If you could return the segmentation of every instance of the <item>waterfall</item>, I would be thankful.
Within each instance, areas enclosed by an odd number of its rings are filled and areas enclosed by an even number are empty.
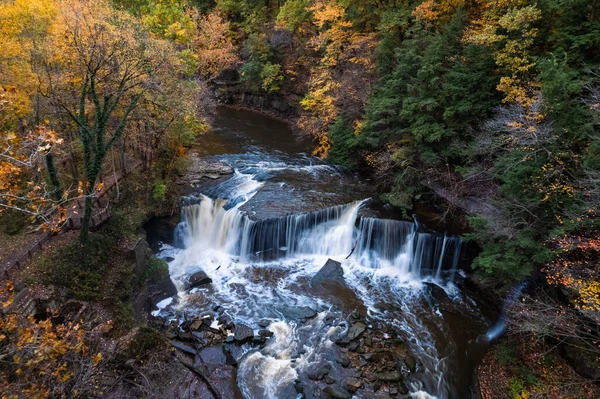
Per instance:
[[[175,231],[175,246],[182,248],[208,248],[239,257],[243,261],[261,261],[307,255],[319,255],[344,258],[352,253],[352,259],[367,267],[374,268],[390,265],[404,273],[419,277],[428,275],[439,281],[446,272],[452,280],[460,256],[462,241],[457,237],[418,232],[416,224],[410,222],[359,216],[359,211],[367,201],[356,201],[348,204],[330,207],[318,211],[254,221],[239,209],[243,202],[236,199],[214,199],[202,194],[182,207],[182,220]]]
[[[499,338],[503,335],[506,330],[506,314],[509,308],[520,298],[523,291],[527,285],[527,282],[523,282],[517,286],[513,287],[510,291],[507,296],[502,310],[499,318],[493,326],[489,329],[485,335],[485,339],[489,342],[493,341]]]

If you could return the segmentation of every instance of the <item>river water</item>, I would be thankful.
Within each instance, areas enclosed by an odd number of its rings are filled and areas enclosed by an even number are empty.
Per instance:
[[[350,376],[366,377],[357,369],[340,367],[334,360],[348,351],[334,343],[352,324],[350,314],[363,314],[374,340],[397,338],[416,363],[413,367],[398,366],[410,398],[467,398],[471,396],[474,370],[485,348],[479,338],[489,324],[477,301],[461,288],[465,246],[458,237],[424,231],[418,224],[398,219],[394,212],[377,205],[372,183],[346,173],[310,155],[310,144],[296,139],[286,124],[256,113],[219,107],[211,132],[202,136],[193,150],[201,157],[227,163],[236,169],[233,176],[202,184],[182,199],[181,220],[174,232],[172,241],[163,243],[158,256],[168,259],[171,278],[179,290],[177,299],[159,313],[166,318],[175,311],[197,314],[219,306],[220,312],[258,331],[260,321],[267,320],[274,335],[262,348],[246,344],[239,354],[237,384],[246,398],[301,398],[293,384],[302,383],[307,398],[327,397],[321,393],[327,382],[310,377],[311,371],[327,362],[333,369],[328,373],[340,381]],[[310,281],[328,259],[340,261],[343,269],[343,283],[316,284]],[[365,387],[355,392],[354,397],[389,397],[389,383],[379,387],[368,378]],[[189,291],[185,290],[185,278],[201,269],[213,280],[209,286]],[[309,308],[315,312],[316,317],[302,318],[297,313]]]

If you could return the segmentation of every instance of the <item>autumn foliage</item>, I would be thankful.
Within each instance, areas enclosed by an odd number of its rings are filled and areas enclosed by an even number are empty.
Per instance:
[[[99,394],[96,385],[100,377],[95,371],[103,359],[102,352],[93,349],[99,336],[110,330],[111,323],[98,326],[92,330],[88,330],[83,321],[77,323],[69,322],[59,322],[57,318],[58,314],[49,312],[46,320],[37,320],[32,316],[13,313],[9,310],[14,297],[13,286],[9,283],[0,292],[3,302],[3,312],[0,318],[0,389],[2,399],[21,398],[25,395],[29,398],[47,398],[86,397]]]

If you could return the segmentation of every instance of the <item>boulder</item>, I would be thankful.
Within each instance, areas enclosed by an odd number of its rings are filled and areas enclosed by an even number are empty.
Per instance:
[[[328,385],[323,391],[328,397],[336,399],[351,399],[352,395],[342,388],[338,387],[334,385]]]
[[[197,271],[188,277],[186,283],[186,289],[189,289],[212,283],[212,281],[207,275],[204,271]]]
[[[336,343],[340,345],[347,345],[361,336],[367,327],[364,323],[360,322],[356,322],[349,328],[344,337],[337,340]]]
[[[204,179],[217,179],[223,176],[233,174],[234,170],[231,166],[221,161],[212,160],[199,158],[196,154],[192,154],[190,158],[192,165],[185,177],[178,182],[180,184],[198,184]]]
[[[184,352],[192,355],[196,355],[197,353],[197,351],[193,348],[178,341],[172,340],[171,342],[172,346]]]
[[[201,350],[196,357],[196,365],[201,364],[223,365],[227,363],[227,359],[222,347],[223,346],[214,346],[212,347],[207,347]]]
[[[241,344],[242,344],[249,341],[253,339],[254,335],[254,331],[249,327],[246,325],[241,323],[236,325],[232,332],[233,332],[235,341]]]
[[[441,302],[449,300],[449,298],[447,294],[444,290],[444,289],[437,285],[433,283],[430,283],[426,282],[425,285],[429,287],[429,291],[432,298],[434,298],[437,302]]]
[[[280,308],[281,313],[283,314],[285,318],[294,320],[297,319],[308,319],[316,317],[317,313],[315,310],[307,306],[295,307],[297,306],[288,306],[286,305]]]
[[[405,364],[409,370],[413,373],[416,371],[417,366],[417,362],[415,358],[411,355],[408,355],[404,360]]]
[[[359,389],[362,387],[362,383],[359,379],[355,378],[349,378],[345,380],[343,384],[345,389],[349,391],[350,392],[354,393]]]
[[[385,372],[377,373],[376,376],[379,381],[386,382],[396,382],[400,381],[402,377],[400,373],[397,371],[391,371],[389,372]]]
[[[328,259],[324,266],[314,275],[311,281],[312,285],[321,283],[325,281],[333,281],[338,282],[344,284],[344,278],[343,269],[340,262],[335,261],[331,259]]]

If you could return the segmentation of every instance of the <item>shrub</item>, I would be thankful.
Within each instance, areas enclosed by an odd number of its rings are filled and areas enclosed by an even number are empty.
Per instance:
[[[163,280],[169,276],[169,271],[168,264],[163,260],[155,257],[151,257],[146,264],[143,280],[150,280],[156,282]]]

